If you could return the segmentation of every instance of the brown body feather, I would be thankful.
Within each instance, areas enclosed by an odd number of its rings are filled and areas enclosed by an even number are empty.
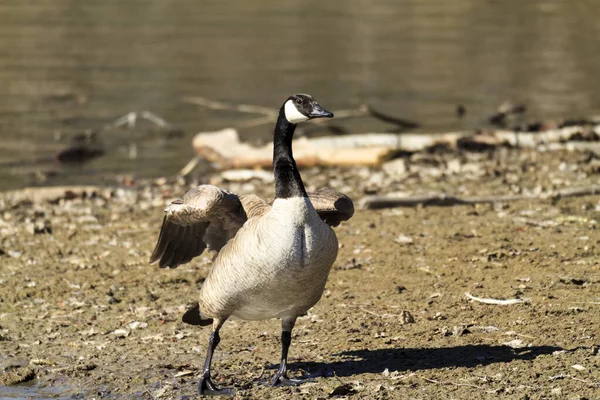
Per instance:
[[[331,265],[337,256],[337,239],[330,227],[350,218],[354,211],[352,201],[345,195],[330,189],[309,193],[309,201],[302,198],[279,200],[279,204],[266,202],[254,194],[238,196],[209,185],[203,185],[189,191],[184,197],[168,206],[156,247],[150,259],[150,263],[158,263],[161,268],[173,268],[188,262],[208,248],[219,252],[201,291],[199,307],[196,303],[184,316],[184,322],[197,325],[206,325],[214,318],[236,315],[245,319],[259,319],[303,314],[320,299]],[[281,302],[282,294],[290,301]]]
[[[165,209],[166,213],[157,243],[150,259],[151,264],[158,263],[160,268],[175,268],[190,261],[201,254],[206,249],[218,251],[233,237],[249,218],[262,216],[271,209],[271,205],[256,195],[244,195],[238,196],[210,185],[202,185],[189,191],[181,199],[175,201]],[[328,188],[308,193],[310,199],[316,211],[323,221],[334,227],[351,218],[354,212],[353,204],[349,196]]]

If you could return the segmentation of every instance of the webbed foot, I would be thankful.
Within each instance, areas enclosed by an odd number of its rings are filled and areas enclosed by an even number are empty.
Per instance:
[[[296,379],[290,378],[285,375],[276,374],[272,380],[271,383],[272,386],[297,386],[301,384],[306,382],[310,382],[310,380]]]
[[[198,384],[198,394],[206,396],[230,396],[234,394],[234,389],[230,388],[219,388],[214,384],[209,376],[205,377],[201,377],[201,378]]]

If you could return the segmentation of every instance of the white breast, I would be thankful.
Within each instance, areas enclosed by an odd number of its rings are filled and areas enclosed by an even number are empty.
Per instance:
[[[244,319],[261,319],[294,315],[298,310],[305,311],[316,303],[321,295],[330,269],[337,255],[337,240],[332,229],[320,219],[309,199],[296,197],[285,199],[276,199],[271,210],[261,221],[260,232],[260,242],[253,259],[256,263],[253,267],[254,271],[247,278],[247,288],[260,288],[260,290],[249,290],[241,307],[233,314]]]
[[[200,297],[202,311],[207,315],[219,315],[226,312],[243,319],[254,320],[297,316],[302,314],[315,304],[321,296],[331,267],[337,255],[338,245],[337,239],[331,227],[322,221],[308,198],[295,197],[286,199],[276,199],[271,209],[265,214],[255,219],[250,219],[240,230],[234,239],[225,246],[215,261],[215,265],[203,285]]]
[[[269,248],[265,255],[269,258],[264,260],[268,264],[272,264],[274,268],[292,268],[306,265],[313,253],[315,234],[314,229],[320,230],[322,223],[308,198],[298,197],[283,199],[276,199],[271,209],[261,222],[261,236],[268,244]]]
[[[289,198],[277,198],[273,203],[270,213],[274,215],[281,220],[288,220],[296,226],[302,226],[309,222],[310,217],[318,216],[309,198],[305,197],[293,197]]]

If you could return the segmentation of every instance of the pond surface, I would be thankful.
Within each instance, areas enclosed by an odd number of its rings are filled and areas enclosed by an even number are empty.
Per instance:
[[[74,389],[62,385],[51,387],[41,387],[36,380],[33,381],[11,386],[0,386],[0,398],[6,400],[15,400],[19,399],[36,400],[45,400],[49,399],[64,400],[75,400],[84,398],[86,396],[76,394]]]
[[[226,101],[277,107],[292,92],[312,93],[325,107],[334,110],[370,103],[391,114],[420,122],[428,132],[476,127],[506,99],[527,104],[530,119],[587,116],[600,109],[600,46],[599,8],[593,0],[527,2],[470,0],[292,1],[281,2],[215,1],[86,0],[10,1],[0,3],[0,139],[0,190],[29,184],[98,183],[118,173],[132,172],[137,176],[174,175],[193,154],[189,140],[198,131],[214,130],[233,125],[253,116],[203,110],[181,101],[181,97],[198,95]],[[98,129],[124,113],[150,110],[183,130],[183,137],[169,139],[158,129],[117,130],[101,134],[106,155],[79,167],[59,167],[51,157],[68,144],[71,137],[87,129]],[[355,132],[384,130],[387,126],[369,121],[355,121],[344,124]],[[268,139],[272,127],[265,126],[242,132],[245,137]],[[456,104],[465,104],[467,115],[460,121],[455,115]],[[136,158],[131,157],[131,143],[137,143]]]

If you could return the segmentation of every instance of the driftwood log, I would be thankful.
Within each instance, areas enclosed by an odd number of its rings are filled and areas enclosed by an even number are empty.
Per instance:
[[[244,104],[233,104],[209,99],[199,96],[192,97],[183,97],[182,101],[186,103],[192,104],[213,110],[221,110],[263,115],[259,117],[243,122],[236,128],[246,128],[258,126],[271,123],[275,123],[279,110],[272,108],[254,105]],[[335,110],[335,121],[353,118],[372,117],[391,124],[396,125],[396,131],[400,131],[408,129],[414,129],[420,126],[418,123],[394,116],[389,115],[375,109],[369,105],[364,104],[355,109]],[[315,119],[307,122],[314,124],[330,126],[332,122],[328,119]]]
[[[563,144],[577,139],[582,145],[566,147],[570,150],[590,150],[596,152],[598,148],[593,146],[600,139],[600,122],[595,118],[575,124],[556,125],[552,128],[533,132],[516,131],[501,129],[478,132],[471,131],[440,133],[370,133],[347,135],[336,135],[313,138],[297,138],[294,143],[294,154],[297,164],[301,166],[351,166],[360,165],[375,166],[391,158],[399,152],[407,152],[411,153],[434,149],[451,149],[490,150],[500,146],[552,149],[551,144]],[[272,145],[253,146],[240,140],[236,129],[241,129],[275,122],[278,113],[277,109],[255,105],[226,103],[197,96],[181,98],[183,102],[214,110],[225,110],[260,115],[242,123],[235,128],[228,128],[220,131],[198,133],[193,140],[193,146],[197,154],[179,173],[184,176],[190,173],[201,159],[211,161],[217,169],[271,167],[272,159]],[[382,113],[367,105],[362,105],[356,109],[335,110],[335,121],[349,118],[370,117],[396,125],[396,132],[419,127],[416,123]],[[498,111],[505,115],[524,112],[524,106],[505,105]],[[317,124],[329,124],[330,120],[317,120],[309,122]]]
[[[299,166],[333,166],[378,165],[400,152],[417,152],[439,147],[454,149],[461,147],[485,149],[500,146],[535,148],[552,144],[567,142],[573,138],[591,140],[600,136],[600,125],[585,127],[568,127],[533,133],[499,130],[478,134],[471,132],[453,132],[440,134],[416,133],[393,134],[389,133],[372,133],[311,138],[300,137],[294,141],[294,156]],[[198,133],[193,140],[193,146],[198,156],[211,162],[219,169],[264,167],[269,168],[272,162],[272,144],[257,147],[240,141],[237,131],[231,127],[217,132]],[[581,142],[589,144],[571,147],[575,149],[584,148],[592,149],[598,142]],[[180,172],[186,176],[198,160],[194,160]]]
[[[360,135],[330,136],[313,138],[300,137],[294,141],[294,158],[299,166],[329,165],[376,165],[382,162],[390,153],[394,149],[402,146],[399,144],[400,136],[393,134],[364,134]],[[193,141],[193,147],[197,154],[203,158],[218,165],[222,169],[251,167],[261,167],[270,168],[272,164],[273,150],[272,143],[257,147],[240,141],[237,130],[229,128],[217,132],[197,134]]]
[[[361,199],[359,203],[359,207],[365,209],[377,209],[397,207],[414,207],[419,205],[428,206],[426,205],[444,206],[503,203],[508,202],[531,199],[540,199],[557,198],[576,197],[594,195],[600,195],[600,185],[594,185],[585,187],[566,188],[554,191],[537,194],[520,194],[489,196],[475,197],[463,197],[451,195],[443,193],[436,193],[428,195],[412,196],[385,195],[383,196],[367,196]]]
[[[98,195],[107,198],[111,197],[112,189],[99,186],[53,186],[51,187],[27,187],[22,189],[0,192],[0,199],[13,204],[21,202],[41,203],[48,202],[53,203],[62,200],[68,200],[76,198],[90,198]]]

